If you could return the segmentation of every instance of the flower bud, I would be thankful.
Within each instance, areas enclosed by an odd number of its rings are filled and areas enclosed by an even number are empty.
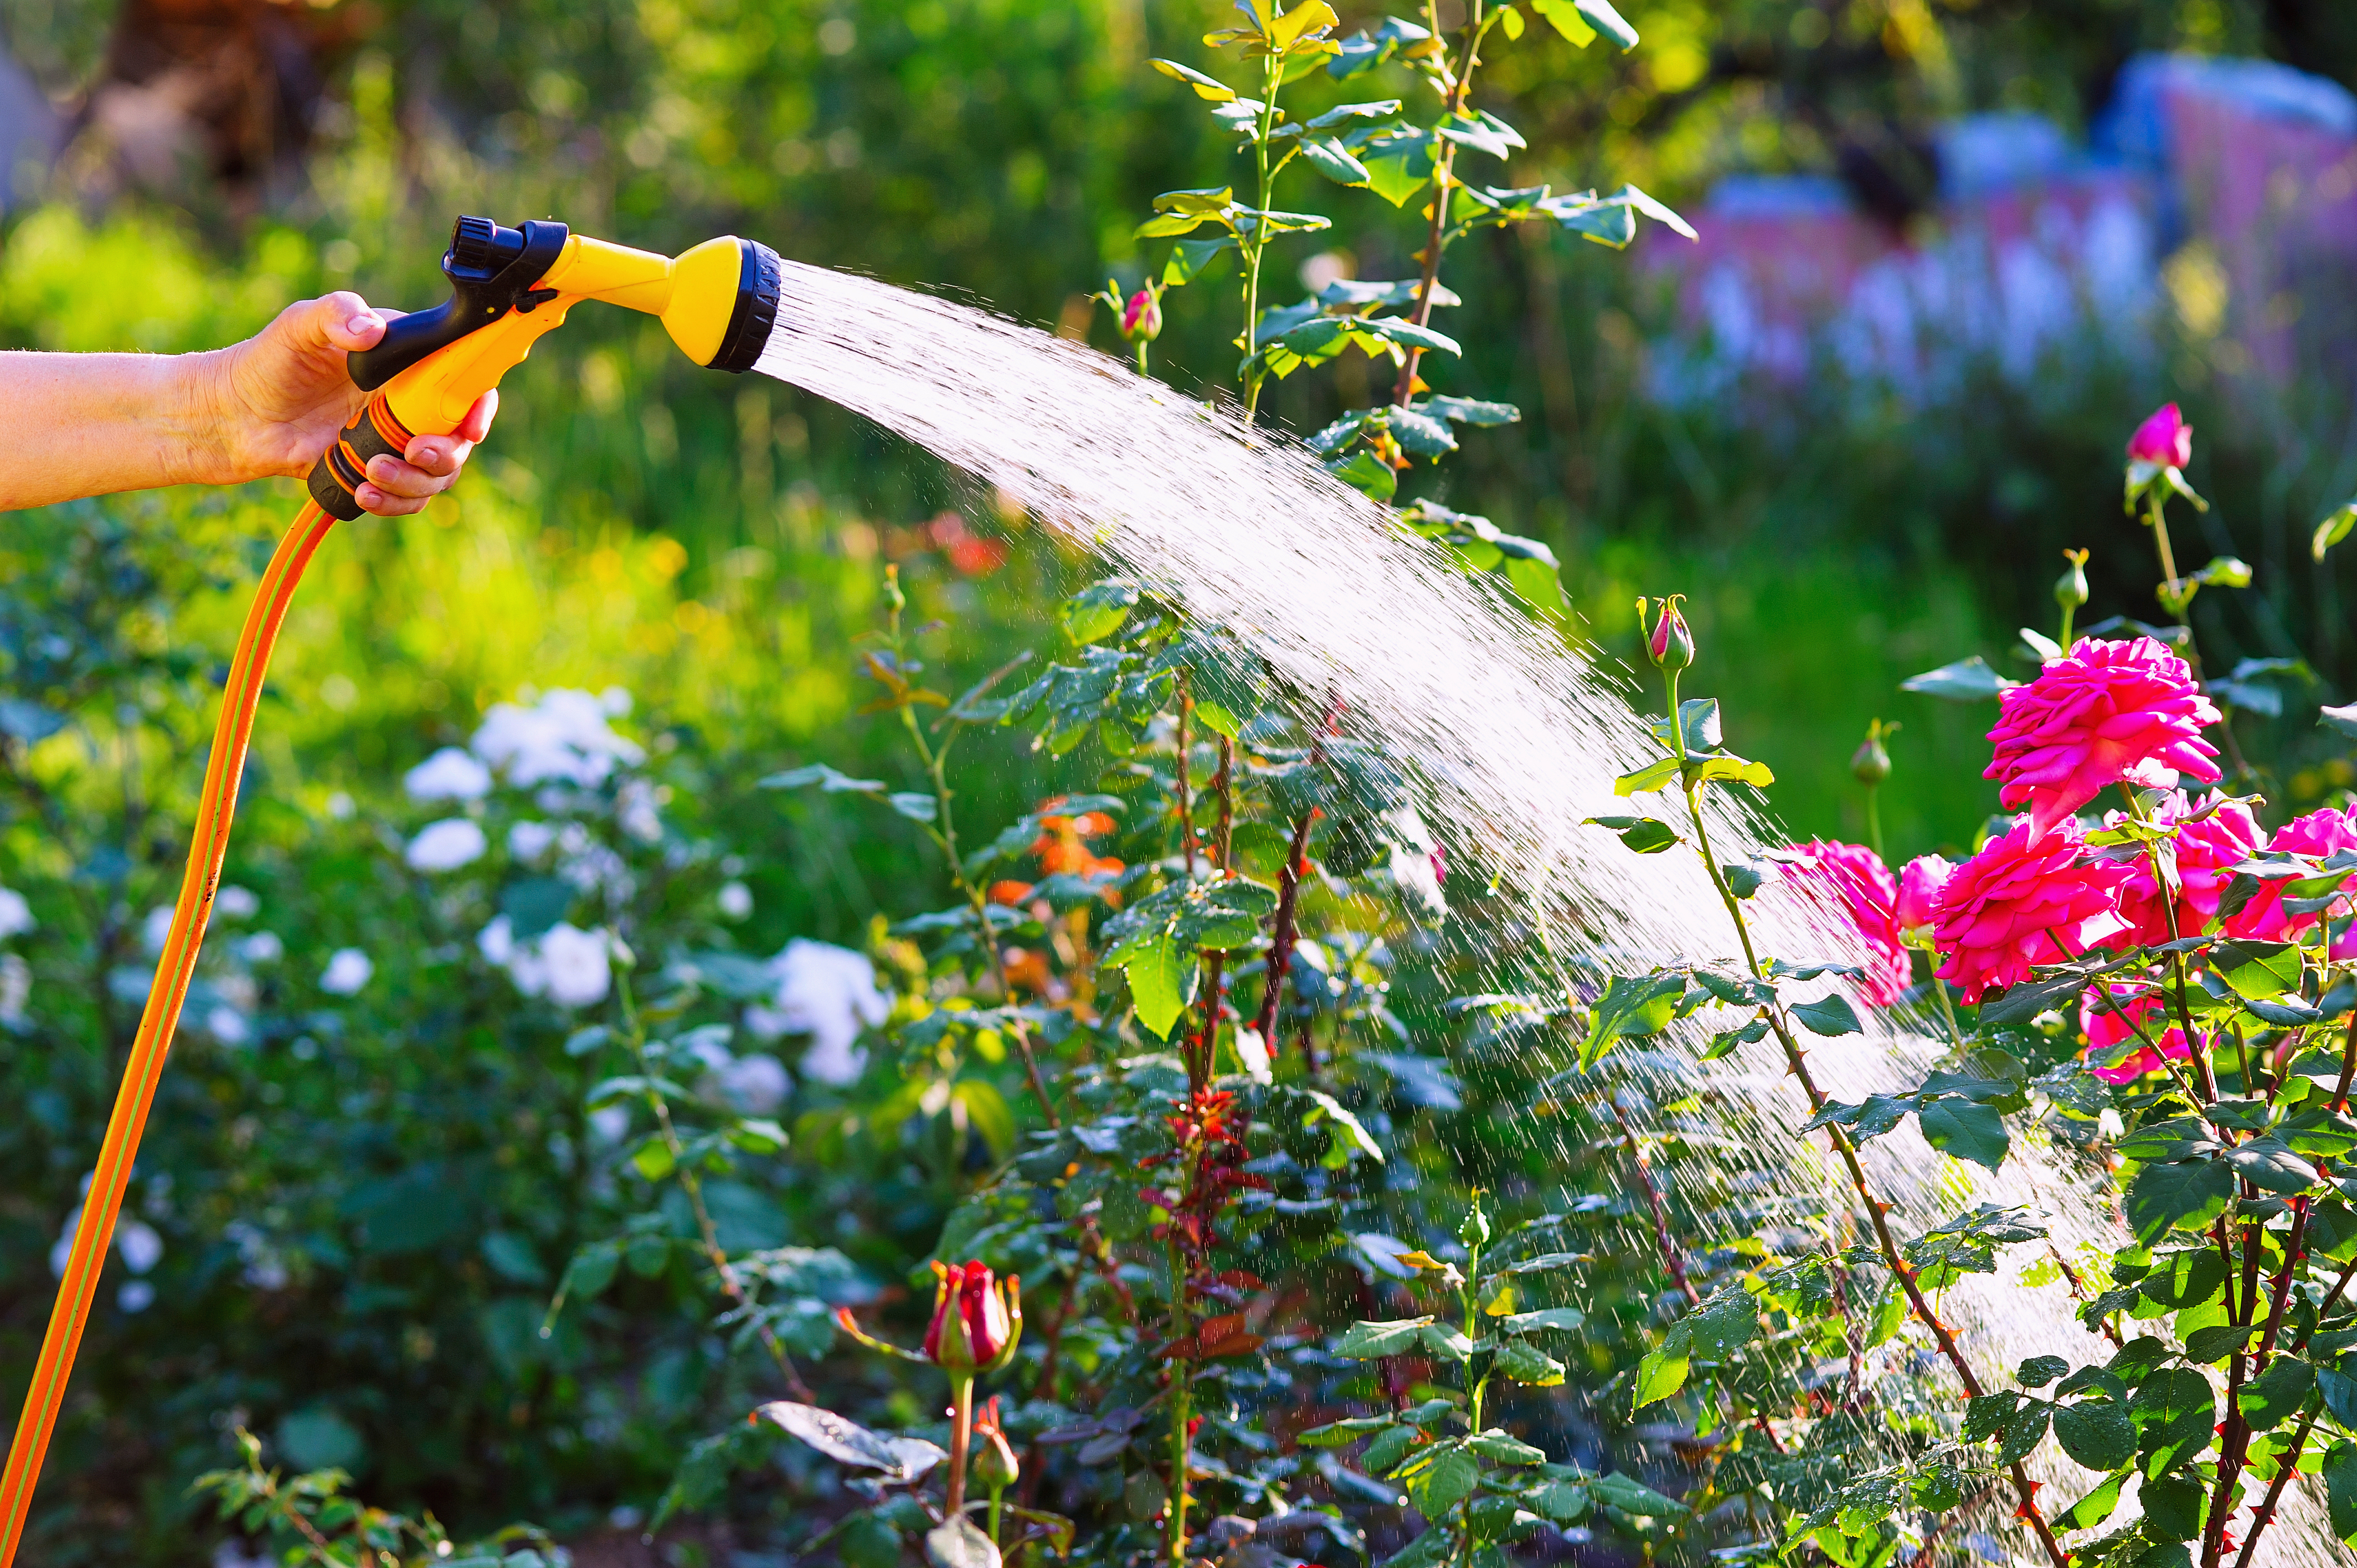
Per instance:
[[[1131,296],[1121,311],[1119,329],[1125,341],[1151,341],[1158,337],[1163,322],[1157,290],[1149,283]]]
[[[1638,599],[1638,609],[1641,629],[1645,633],[1648,657],[1654,665],[1674,672],[1687,668],[1694,660],[1695,648],[1692,636],[1680,610],[1684,595],[1673,595],[1659,600]],[[1659,617],[1649,621],[1652,613]]]
[[[1850,759],[1853,777],[1863,786],[1870,789],[1878,787],[1889,779],[1892,769],[1891,760],[1883,742],[1883,736],[1898,726],[1885,726],[1878,718],[1871,721],[1866,737]]]
[[[994,1395],[976,1414],[972,1431],[974,1443],[970,1474],[985,1489],[996,1493],[1014,1484],[1020,1477],[1020,1463],[999,1422],[999,1400]]]
[[[988,1267],[976,1260],[962,1266],[945,1265],[936,1261],[931,1265],[937,1276],[936,1305],[923,1345],[924,1357],[952,1374],[995,1371],[1010,1360],[1020,1332],[1019,1283],[1013,1275],[998,1284]]]
[[[1955,869],[1953,865],[1939,855],[1923,855],[1907,864],[1900,875],[1893,913],[1903,941],[1909,946],[1928,947],[1936,920],[1934,908],[1937,897]]]
[[[1469,1247],[1479,1247],[1487,1243],[1491,1234],[1491,1225],[1481,1207],[1480,1190],[1476,1189],[1472,1196],[1471,1205],[1458,1230],[1458,1239]]]
[[[2087,604],[2091,597],[2090,586],[2083,569],[2090,553],[2087,550],[2066,550],[2062,552],[2068,564],[2067,569],[2056,582],[2053,592],[2057,604],[2066,610],[2074,610]]]
[[[2127,454],[2132,461],[2149,464],[2158,468],[2187,467],[2191,456],[2191,427],[2183,421],[2179,405],[2172,402],[2162,406],[2138,426],[2127,445]]]

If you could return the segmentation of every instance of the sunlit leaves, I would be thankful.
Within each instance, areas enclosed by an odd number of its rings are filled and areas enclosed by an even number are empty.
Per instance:
[[[1760,1331],[1759,1305],[1738,1284],[1723,1287],[1668,1328],[1659,1345],[1641,1359],[1636,1380],[1634,1404],[1639,1410],[1676,1394],[1686,1384],[1694,1360],[1718,1361],[1757,1337]]]

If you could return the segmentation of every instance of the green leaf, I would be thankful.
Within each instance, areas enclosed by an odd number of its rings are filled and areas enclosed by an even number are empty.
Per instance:
[[[2130,1403],[2130,1413],[2138,1431],[2144,1472],[2147,1477],[2159,1476],[2196,1455],[2209,1445],[2216,1418],[2213,1391],[2204,1375],[2190,1368],[2160,1369],[2143,1380]]]
[[[2000,1167],[2009,1146],[2009,1137],[2001,1116],[1994,1107],[1951,1096],[1942,1096],[1923,1105],[1918,1115],[1923,1136],[1932,1147],[1953,1157],[1973,1162],[1995,1172]]]
[[[1331,1354],[1348,1359],[1372,1359],[1407,1352],[1416,1342],[1423,1328],[1435,1321],[1430,1316],[1405,1320],[1358,1321],[1341,1334],[1331,1346]]]
[[[1634,48],[1640,41],[1638,33],[1607,0],[1573,0],[1573,5],[1578,16],[1597,32],[1609,39],[1624,52]]]
[[[1498,1326],[1506,1334],[1520,1335],[1544,1330],[1571,1331],[1581,1327],[1587,1319],[1580,1308],[1559,1306],[1510,1315],[1501,1320]]]
[[[2242,1178],[2266,1192],[2288,1196],[2308,1190],[2319,1181],[2312,1160],[2292,1151],[2278,1135],[2269,1134],[2249,1139],[2225,1154],[2226,1164]]]
[[[969,1518],[962,1514],[930,1530],[925,1537],[925,1555],[931,1568],[1002,1568],[999,1550],[987,1534]]]
[[[1239,96],[1232,88],[1203,73],[1176,61],[1155,58],[1149,63],[1160,73],[1190,85],[1200,98],[1216,103],[1230,102]]]
[[[2320,563],[2330,549],[2348,537],[2352,528],[2357,528],[2357,499],[2342,505],[2318,524],[2310,542],[2313,559]]]
[[[1416,1444],[1419,1436],[1416,1427],[1398,1423],[1374,1438],[1361,1455],[1361,1466],[1370,1474],[1383,1475],[1394,1469]]]
[[[1121,966],[1127,977],[1140,1023],[1157,1038],[1167,1038],[1171,1028],[1193,997],[1196,964],[1192,953],[1183,953],[1176,938],[1166,930],[1148,941]]]
[[[910,791],[890,793],[886,799],[893,811],[909,820],[927,824],[933,822],[938,816],[938,803],[931,794]]]
[[[826,793],[849,792],[881,795],[885,789],[881,781],[851,778],[824,764],[813,764],[766,777],[759,780],[759,787],[765,789],[793,789],[816,784]]]
[[[1480,1479],[1480,1467],[1473,1455],[1460,1448],[1440,1454],[1429,1466],[1406,1479],[1406,1487],[1417,1510],[1428,1518],[1433,1518],[1469,1496]]]
[[[1674,1396],[1684,1387],[1689,1372],[1690,1360],[1684,1353],[1673,1354],[1665,1348],[1648,1352],[1641,1361],[1635,1386],[1634,1408],[1641,1411],[1652,1404]]]
[[[1601,825],[1616,832],[1627,847],[1641,854],[1659,854],[1681,842],[1679,835],[1666,824],[1655,819],[1641,816],[1613,816],[1585,819],[1584,825]]]
[[[1468,1438],[1468,1447],[1481,1457],[1497,1464],[1520,1466],[1542,1465],[1547,1461],[1544,1450],[1516,1439],[1502,1432],[1492,1429]]]
[[[1515,1382],[1529,1386],[1549,1387],[1561,1385],[1565,1380],[1565,1369],[1562,1364],[1523,1339],[1509,1338],[1500,1346],[1495,1365],[1498,1372]]]
[[[2116,1509],[2129,1470],[2122,1469],[2055,1517],[2053,1523],[2063,1530],[2079,1530],[2093,1529],[2106,1521]],[[2056,1425],[2059,1435],[2061,1423],[2061,1412],[2058,1412]]]
[[[2236,1407],[2255,1432],[2269,1431],[2296,1415],[2316,1387],[2316,1370],[2311,1365],[2288,1354],[2277,1354],[2264,1370],[2237,1391]]]
[[[2018,683],[1997,674],[1977,654],[1901,682],[1901,690],[1963,703],[1993,699],[2003,691]]]
[[[2347,1543],[2357,1544],[2357,1444],[2345,1440],[2334,1443],[2327,1452],[2320,1471],[2326,1487],[2331,1530]]]
[[[1058,615],[1065,634],[1075,645],[1097,643],[1119,628],[1140,600],[1140,590],[1135,583],[1119,578],[1097,582],[1063,602]]]
[[[1181,286],[1200,277],[1208,267],[1224,252],[1238,246],[1239,242],[1233,234],[1224,234],[1203,240],[1181,240],[1176,242],[1165,267],[1161,281],[1165,287]]]
[[[1774,783],[1773,772],[1766,764],[1727,754],[1721,754],[1703,759],[1698,764],[1689,763],[1695,778],[1704,782],[1736,781],[1764,789]]]
[[[1756,1337],[1760,1330],[1759,1306],[1739,1285],[1724,1286],[1668,1328],[1659,1347],[1641,1360],[1638,1378],[1636,1409],[1672,1396],[1684,1386],[1694,1357],[1719,1360]]]
[[[1613,976],[1591,1010],[1589,1031],[1578,1052],[1581,1069],[1589,1069],[1623,1036],[1640,1037],[1656,1033],[1669,1023],[1686,989],[1684,974],[1671,972],[1639,977]]]
[[[1662,789],[1678,778],[1681,769],[1676,757],[1664,757],[1646,767],[1620,776],[1615,781],[1615,794],[1624,798],[1635,793],[1651,791]]]
[[[2205,1487],[2193,1477],[2166,1476],[2147,1479],[2138,1493],[2145,1515],[2145,1535],[2164,1541],[2190,1541],[2201,1533]]]
[[[1813,1002],[1798,1004],[1792,1008],[1792,1015],[1812,1032],[1824,1037],[1863,1033],[1863,1026],[1846,997],[1836,993]]]
[[[1369,169],[1337,140],[1329,137],[1306,140],[1302,143],[1299,156],[1321,175],[1338,184],[1349,188],[1365,187],[1372,177]]]
[[[2126,1464],[2136,1453],[2137,1442],[2136,1428],[2127,1410],[2111,1400],[2092,1400],[2057,1407],[2052,1417],[2052,1430],[2062,1449],[2075,1463],[2093,1471],[2112,1471]]]
[[[1339,465],[1329,465],[1329,471],[1341,480],[1378,501],[1388,501],[1397,490],[1397,474],[1392,467],[1371,453],[1361,450]]]
[[[1394,1429],[1398,1423],[1389,1416],[1348,1418],[1301,1432],[1296,1440],[1303,1445],[1315,1448],[1341,1446],[1373,1433],[1386,1433]]]
[[[2340,707],[2325,706],[2319,708],[2319,724],[2343,736],[2357,738],[2357,703]]]
[[[2201,1231],[2224,1212],[2235,1191],[2234,1175],[2223,1165],[2208,1161],[2150,1165],[2138,1175],[2123,1199],[2123,1210],[2137,1240],[2146,1246],[2155,1244],[2173,1229]]]

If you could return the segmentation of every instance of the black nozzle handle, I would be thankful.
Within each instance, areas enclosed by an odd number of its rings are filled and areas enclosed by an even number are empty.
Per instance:
[[[550,221],[526,221],[520,231],[503,229],[483,219],[461,218],[454,228],[453,246],[443,257],[442,269],[453,286],[453,297],[436,307],[393,319],[377,346],[348,354],[348,372],[361,390],[374,391],[403,371],[515,309],[532,310],[539,302],[532,288],[559,258],[569,234],[565,224]]]

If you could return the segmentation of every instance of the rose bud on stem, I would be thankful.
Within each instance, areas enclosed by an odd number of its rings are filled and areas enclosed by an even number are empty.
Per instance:
[[[2090,554],[2089,550],[2066,550],[2061,553],[2069,565],[2054,585],[2054,596],[2061,608],[2059,645],[2067,655],[2072,646],[2072,628],[2075,611],[2089,602],[2092,593],[2083,569]]]
[[[1852,775],[1866,791],[1866,817],[1868,844],[1878,857],[1884,853],[1878,805],[1878,789],[1889,777],[1893,767],[1883,740],[1901,727],[1896,723],[1886,724],[1878,717],[1870,720],[1867,735],[1851,759]]]
[[[1679,673],[1691,665],[1695,656],[1695,641],[1679,608],[1684,596],[1674,594],[1657,600],[1640,597],[1636,602],[1637,614],[1649,660],[1666,673],[1668,725],[1672,746],[1682,762],[1688,757],[1678,697]]]
[[[976,1376],[997,1372],[1012,1361],[1023,1328],[1018,1278],[996,1281],[990,1269],[978,1261],[953,1266],[934,1260],[931,1264],[938,1281],[935,1305],[920,1356],[872,1337],[860,1328],[847,1307],[836,1311],[836,1325],[862,1345],[902,1359],[930,1361],[949,1376],[953,1398],[951,1455],[947,1473],[946,1515],[953,1520],[963,1512],[974,1418],[973,1386]]]
[[[972,1431],[975,1443],[972,1463],[972,1475],[990,1495],[986,1531],[995,1544],[1000,1542],[1003,1493],[1019,1478],[1020,1464],[999,1421],[999,1399],[995,1395],[976,1414]]]

